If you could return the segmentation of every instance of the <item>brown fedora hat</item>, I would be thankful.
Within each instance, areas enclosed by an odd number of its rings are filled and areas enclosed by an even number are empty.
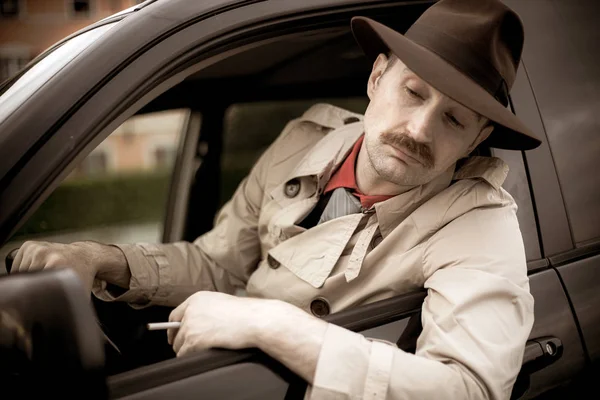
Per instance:
[[[352,30],[355,38],[365,53],[373,61],[381,53],[392,52],[411,70],[430,85],[451,98],[494,122],[496,127],[486,142],[492,147],[519,150],[533,149],[542,143],[507,107],[509,91],[515,80],[520,61],[524,38],[523,26],[518,15],[498,0],[440,0],[425,11],[403,35],[382,24],[365,17],[354,17],[351,22]]]

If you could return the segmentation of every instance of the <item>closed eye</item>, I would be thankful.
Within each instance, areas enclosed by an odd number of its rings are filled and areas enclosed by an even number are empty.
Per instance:
[[[404,88],[407,93],[412,97],[419,98],[419,99],[423,99],[423,97],[418,93],[407,86],[404,87]]]
[[[465,127],[450,113],[447,113],[446,115],[451,124],[461,129]]]

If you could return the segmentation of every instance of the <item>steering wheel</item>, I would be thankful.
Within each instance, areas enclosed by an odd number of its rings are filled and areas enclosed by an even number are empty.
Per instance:
[[[104,338],[105,342],[105,349],[107,356],[112,357],[117,357],[121,355],[121,351],[117,345],[110,338],[107,333],[109,330],[100,320],[96,315],[96,321]],[[5,259],[5,265],[7,273],[11,275],[12,265],[17,254],[20,248],[15,248],[8,253]]]
[[[124,302],[105,302],[90,294],[95,313],[94,317],[104,338],[105,346],[106,371],[110,375],[126,371],[137,367],[154,363],[175,357],[175,353],[167,341],[165,331],[149,331],[146,327],[147,322],[166,321],[173,307],[155,306],[139,309],[134,309]],[[6,271],[10,274],[14,260],[19,249],[17,248],[8,253],[5,259]]]
[[[108,398],[105,370],[105,352],[101,333],[95,325],[95,320],[89,304],[84,301],[86,293],[74,271],[66,269],[57,269],[25,274],[15,274],[0,277],[0,387],[9,397],[18,395],[24,398],[50,397],[100,399],[104,400]]]

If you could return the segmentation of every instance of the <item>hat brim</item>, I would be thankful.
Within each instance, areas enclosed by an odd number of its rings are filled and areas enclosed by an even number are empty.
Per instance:
[[[382,24],[365,17],[352,17],[351,24],[354,37],[368,58],[374,61],[380,53],[392,52],[413,72],[437,90],[468,108],[495,122],[495,129],[486,142],[491,147],[513,150],[529,150],[537,147],[542,143],[509,109],[505,107],[483,88],[440,56],[426,48],[412,41],[401,34]]]

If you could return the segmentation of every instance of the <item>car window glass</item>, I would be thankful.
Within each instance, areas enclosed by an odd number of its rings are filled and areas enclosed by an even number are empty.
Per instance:
[[[163,222],[170,181],[180,137],[189,111],[181,110],[158,112],[135,116],[126,121],[89,154],[52,193],[3,248],[0,255],[2,257],[26,240],[36,240],[66,243],[83,240],[92,240],[107,243],[161,242]]]
[[[596,28],[600,19],[600,11],[597,0],[563,1],[536,0],[516,3],[517,11],[522,15],[526,28],[526,39],[523,59],[540,111],[555,164],[574,240],[577,246],[600,239],[600,186],[598,182],[598,171],[600,165],[600,76],[598,44],[600,40],[600,30]]]
[[[353,112],[364,113],[368,102],[366,97],[340,98],[244,103],[234,104],[227,109],[225,116],[222,163],[222,176],[220,192],[221,205],[230,198],[241,181],[249,172],[252,166],[260,156],[275,139],[290,120],[300,117],[311,105],[318,103],[326,103],[335,105]]]
[[[503,188],[513,197],[518,207],[517,216],[524,243],[527,261],[529,261],[541,258],[541,254],[538,235],[537,228],[529,185],[524,163],[522,152],[517,151],[491,148],[492,156],[498,157],[505,161],[509,167],[509,172],[503,184]]]
[[[69,63],[78,55],[109,30],[117,24],[111,23],[99,27],[76,36],[59,47],[43,58],[7,89],[0,97],[0,123],[4,120],[22,104],[45,83]]]

